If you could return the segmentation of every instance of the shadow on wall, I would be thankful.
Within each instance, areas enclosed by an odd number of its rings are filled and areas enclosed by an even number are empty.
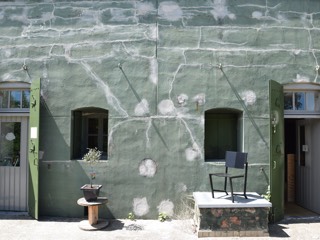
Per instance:
[[[43,159],[40,155],[40,160],[50,161],[61,160],[70,160],[70,149],[68,145],[63,137],[57,124],[58,122],[60,126],[64,125],[69,127],[70,117],[60,116],[56,117],[52,116],[52,115],[44,101],[41,101],[40,116],[40,143],[39,150],[43,152]]]

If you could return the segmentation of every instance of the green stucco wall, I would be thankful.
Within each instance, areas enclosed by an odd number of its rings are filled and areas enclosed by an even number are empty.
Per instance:
[[[269,168],[269,125],[268,82],[271,78],[282,83],[319,80],[316,68],[320,51],[319,29],[320,13],[320,2],[316,0],[292,0],[288,1],[260,0],[128,1],[114,0],[110,1],[0,1],[0,81],[30,81],[41,77],[43,103],[41,109],[40,136],[40,148],[43,152],[43,157],[40,161],[40,215],[69,216],[83,216],[83,209],[75,203],[82,194],[79,188],[89,181],[86,165],[81,161],[71,160],[71,110],[84,107],[99,107],[109,110],[109,158],[98,165],[96,182],[103,185],[101,195],[109,197],[109,202],[101,216],[123,218],[131,211],[139,218],[157,218],[159,212],[177,213],[182,199],[194,191],[209,191],[208,172],[220,170],[221,164],[204,162],[204,113],[207,109],[226,107],[244,110],[226,80],[227,76],[243,100],[262,137],[244,112],[243,141],[243,150],[249,153],[249,174],[248,191],[265,192],[268,184]],[[221,63],[225,74],[216,66]]]

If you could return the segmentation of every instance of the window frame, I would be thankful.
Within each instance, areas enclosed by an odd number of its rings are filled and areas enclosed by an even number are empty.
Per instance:
[[[303,82],[305,83],[294,83],[286,84],[285,83],[283,92],[285,102],[286,104],[286,94],[291,94],[291,97],[292,109],[284,109],[284,117],[287,118],[294,118],[303,116],[305,117],[316,118],[320,118],[320,85],[317,83],[307,83]],[[296,105],[295,97],[297,93],[303,93],[304,95],[304,109],[295,109],[295,103]],[[307,106],[308,104],[308,98],[307,94],[309,93],[313,93],[313,100],[314,110],[308,110]]]
[[[7,96],[7,107],[3,108],[0,104],[0,113],[29,113],[30,109],[30,98],[31,94],[30,87],[30,83],[24,82],[20,82],[10,81],[8,82],[1,82],[0,85],[0,92],[8,92]],[[20,92],[20,107],[11,107],[11,93],[16,91]],[[28,105],[25,107],[23,107],[23,93],[24,91],[29,93],[28,98],[27,96],[28,101]]]
[[[97,147],[101,152],[102,150],[101,160],[108,160],[108,120],[109,114],[108,110],[103,109],[99,108],[84,108],[78,109],[72,111],[72,153],[71,159],[82,159],[83,155],[88,151],[88,148],[92,148]],[[98,124],[97,128],[98,130],[97,134],[89,134],[89,119],[98,119]],[[89,136],[96,136],[98,142],[97,146],[90,146]],[[107,134],[104,133],[105,129],[104,123],[107,123],[106,130]],[[105,136],[107,142],[105,146],[104,142]]]

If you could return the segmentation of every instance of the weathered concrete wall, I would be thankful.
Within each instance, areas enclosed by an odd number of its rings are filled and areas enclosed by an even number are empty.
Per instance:
[[[268,80],[273,79],[283,83],[297,81],[318,81],[318,73],[314,70],[318,63],[320,44],[319,38],[320,2],[316,0],[302,1],[247,0],[179,1],[113,1],[0,1],[0,81],[31,81],[36,78],[42,78],[42,94],[44,102],[41,115],[41,148],[44,153],[40,166],[40,215],[82,216],[82,208],[76,205],[76,201],[81,195],[79,187],[88,182],[86,167],[82,161],[71,160],[71,110],[83,107],[100,107],[109,110],[109,159],[99,164],[96,182],[103,185],[102,194],[109,197],[107,216],[126,217],[130,211],[142,218],[156,218],[159,212],[177,212],[182,197],[195,191],[209,191],[208,172],[220,167],[216,164],[204,162],[204,111],[212,108],[229,107],[244,110],[217,65],[221,63],[225,74],[239,92],[264,138],[262,139],[245,115],[243,134],[243,149],[249,152],[249,190],[261,193],[268,187],[269,151],[264,141],[269,142]],[[27,71],[22,69],[23,64],[27,66]]]

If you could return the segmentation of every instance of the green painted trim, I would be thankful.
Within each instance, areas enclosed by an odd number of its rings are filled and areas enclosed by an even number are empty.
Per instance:
[[[33,81],[31,85],[30,98],[30,104],[29,135],[29,150],[28,154],[29,166],[29,173],[28,206],[28,211],[30,215],[36,219],[38,219],[39,214],[38,210],[39,198],[39,128],[40,106],[40,79]]]

